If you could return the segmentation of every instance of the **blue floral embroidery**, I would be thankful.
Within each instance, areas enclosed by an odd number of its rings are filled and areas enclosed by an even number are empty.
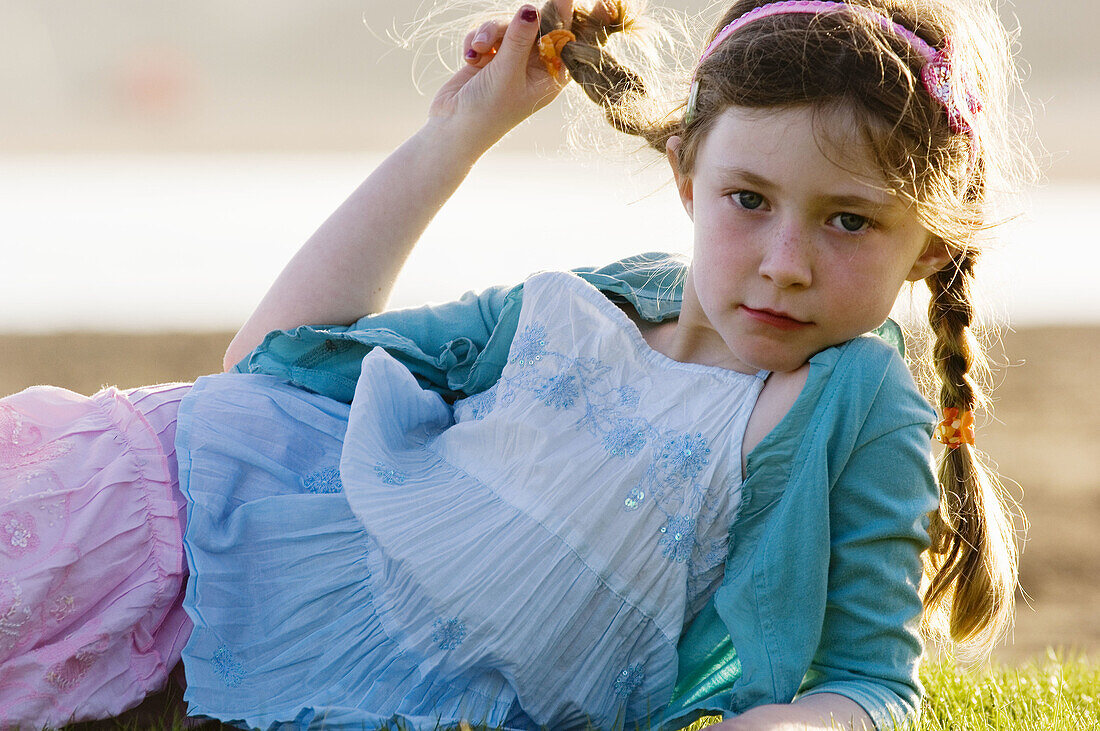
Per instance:
[[[639,686],[644,682],[645,678],[644,666],[640,663],[634,663],[624,670],[618,675],[614,684],[614,693],[619,696],[624,698],[628,696]]]
[[[658,458],[658,464],[667,472],[687,480],[694,479],[703,467],[709,463],[707,456],[710,451],[707,446],[707,440],[700,432],[694,436],[683,434],[668,440],[664,445]]]
[[[575,427],[593,434],[612,457],[630,458],[650,449],[649,462],[644,472],[623,498],[623,511],[634,511],[647,504],[667,517],[660,541],[663,555],[673,562],[689,562],[689,571],[696,569],[695,562],[706,562],[708,569],[717,551],[697,544],[696,527],[701,519],[707,526],[716,519],[719,507],[715,503],[723,492],[710,489],[701,477],[710,462],[708,440],[700,431],[693,434],[671,429],[661,429],[636,413],[641,398],[637,387],[612,383],[612,367],[596,358],[575,356],[569,353],[555,351],[543,323],[531,322],[514,339],[509,362],[494,388],[499,388],[498,404],[511,405],[519,394],[531,394],[553,410],[579,412]]]
[[[636,408],[639,403],[639,396],[636,389],[628,385],[624,385],[618,389],[621,405],[628,408]]]
[[[223,644],[217,648],[212,657],[211,663],[214,670],[228,687],[235,688],[239,686],[243,679],[243,667],[234,657],[227,645]]]
[[[494,409],[496,402],[496,384],[488,389],[488,390],[475,394],[456,404],[456,413],[461,408],[465,408],[469,410],[471,419],[476,420],[484,419]]]
[[[579,396],[575,375],[562,373],[549,379],[536,392],[546,405],[559,409],[570,408]]]
[[[545,352],[546,338],[544,325],[536,324],[525,326],[523,333],[517,337],[512,349],[513,353],[510,363],[516,363],[523,367],[533,365],[540,360]]]
[[[638,420],[621,418],[604,437],[603,442],[605,447],[612,456],[634,456],[646,443],[645,427],[637,423]]]
[[[328,467],[311,473],[303,479],[303,484],[306,490],[312,493],[321,494],[340,493],[343,487],[338,467]]]
[[[392,468],[379,460],[374,467],[375,471],[381,479],[383,483],[391,485],[399,485],[404,483],[408,477],[406,472]]]
[[[709,545],[709,549],[705,555],[701,566],[702,570],[707,570],[716,566],[722,563],[726,560],[729,549],[727,541],[719,539],[712,539]]]
[[[466,636],[466,630],[464,622],[458,618],[444,619],[436,619],[433,625],[433,639],[438,645],[440,649],[446,651],[455,649],[463,642]]]
[[[695,519],[687,516],[679,515],[670,517],[665,525],[661,527],[660,531],[663,535],[659,543],[663,550],[663,556],[679,563],[685,562],[690,558],[692,550],[695,544],[695,532],[696,524]]]

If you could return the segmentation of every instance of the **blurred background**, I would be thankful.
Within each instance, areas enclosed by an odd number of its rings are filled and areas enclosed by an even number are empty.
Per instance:
[[[47,382],[88,394],[102,386],[191,379],[219,369],[223,349],[294,252],[385,155],[422,124],[434,92],[457,64],[458,52],[435,34],[408,47],[399,42],[433,6],[387,0],[258,0],[166,2],[151,0],[0,0],[0,395]],[[1017,49],[1040,140],[1045,182],[1025,195],[1021,216],[1004,226],[980,273],[984,320],[997,327],[997,418],[980,429],[982,444],[998,462],[1033,523],[1021,564],[1023,589],[1016,635],[996,655],[1011,661],[1033,656],[1054,645],[1100,652],[1100,449],[1100,391],[1095,384],[1100,327],[1100,288],[1093,283],[1100,264],[1100,138],[1091,132],[1100,116],[1100,66],[1080,5],[1066,0],[1023,0],[1000,7],[1008,28],[1020,27]],[[451,300],[468,290],[521,279],[535,270],[605,263],[642,250],[690,251],[691,230],[662,157],[650,151],[627,155],[631,142],[574,148],[566,144],[567,105],[561,99],[518,128],[486,155],[432,224],[398,282],[390,307]],[[697,0],[667,0],[657,3],[708,24],[722,8]]]

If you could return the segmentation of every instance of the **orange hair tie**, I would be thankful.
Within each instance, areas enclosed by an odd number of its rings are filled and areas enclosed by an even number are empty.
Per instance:
[[[562,29],[555,29],[543,35],[539,41],[538,50],[540,59],[545,66],[549,75],[557,78],[564,64],[560,58],[560,53],[565,44],[577,40],[572,32]]]
[[[948,407],[943,410],[944,417],[937,427],[935,437],[940,442],[951,449],[955,449],[964,444],[975,445],[973,412],[969,410],[963,410],[953,407]]]

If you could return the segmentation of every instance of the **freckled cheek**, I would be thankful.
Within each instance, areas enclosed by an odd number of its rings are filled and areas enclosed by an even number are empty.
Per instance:
[[[854,278],[846,281],[835,290],[835,295],[831,298],[833,312],[840,320],[849,323],[852,329],[864,332],[878,327],[889,314],[896,298],[896,292],[891,292],[883,281],[863,278]]]
[[[756,268],[752,260],[751,248],[741,240],[732,236],[715,237],[711,236],[697,242],[694,259],[709,269],[720,270],[731,276],[741,275]]]

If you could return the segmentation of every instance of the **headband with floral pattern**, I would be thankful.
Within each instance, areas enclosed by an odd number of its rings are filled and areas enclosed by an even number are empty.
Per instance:
[[[739,29],[752,22],[768,16],[793,13],[816,14],[845,10],[872,19],[885,29],[904,39],[925,61],[920,74],[925,89],[945,108],[952,131],[968,135],[971,141],[970,150],[972,165],[977,155],[978,142],[975,130],[968,120],[983,109],[968,79],[952,67],[950,39],[945,40],[944,49],[936,49],[910,30],[868,7],[826,0],[784,0],[757,7],[734,20],[722,29],[703,52],[696,67],[684,120],[685,125],[690,123],[694,116],[699,86],[698,69],[715,48]]]

